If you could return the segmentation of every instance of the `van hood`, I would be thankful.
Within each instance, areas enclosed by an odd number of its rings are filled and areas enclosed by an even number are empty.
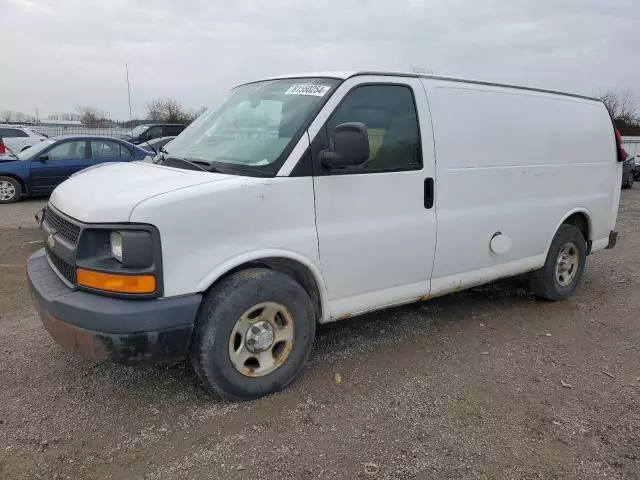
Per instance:
[[[63,213],[82,222],[92,223],[127,222],[134,207],[141,202],[152,197],[172,191],[206,183],[229,180],[234,176],[205,172],[185,170],[140,162],[125,163],[101,164],[81,171],[59,185],[51,195],[50,204]]]

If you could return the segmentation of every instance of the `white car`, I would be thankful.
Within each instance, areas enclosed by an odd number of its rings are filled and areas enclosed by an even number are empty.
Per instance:
[[[5,154],[0,154],[0,160],[10,160],[16,158],[9,152],[13,152],[16,155],[22,151],[46,139],[47,138],[28,128],[7,124],[7,125],[0,124],[0,137],[7,151]]]
[[[283,389],[300,372],[310,352],[317,325],[400,304],[420,301],[529,271],[533,292],[547,300],[562,300],[573,294],[580,282],[588,254],[614,247],[622,170],[612,122],[603,103],[599,99],[535,89],[428,75],[384,73],[330,73],[274,78],[235,87],[221,108],[204,113],[151,161],[105,165],[76,174],[56,188],[40,221],[45,248],[28,260],[27,271],[31,292],[45,327],[60,344],[91,357],[130,363],[177,361],[189,357],[201,379],[214,392],[226,398],[251,399]]]

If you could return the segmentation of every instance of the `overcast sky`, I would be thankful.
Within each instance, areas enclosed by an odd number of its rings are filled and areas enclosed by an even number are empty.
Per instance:
[[[438,74],[511,82],[594,95],[609,89],[631,89],[640,100],[640,9],[636,0],[325,0],[312,4],[309,0],[226,1],[205,0],[0,0],[0,13],[3,49],[0,55],[0,110],[18,110],[32,115],[37,107],[41,115],[74,111],[81,105],[94,106],[121,120],[128,117],[125,63],[129,64],[133,117],[144,115],[146,102],[155,98],[173,97],[189,109],[215,103],[233,84],[279,73],[326,70],[380,69],[409,70],[416,65]]]

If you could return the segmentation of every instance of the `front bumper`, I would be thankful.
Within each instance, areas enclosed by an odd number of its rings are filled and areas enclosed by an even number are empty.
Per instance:
[[[63,283],[51,267],[42,248],[27,261],[27,276],[32,297],[44,326],[55,340],[66,349],[76,351],[91,359],[107,359],[126,364],[155,364],[186,359],[197,312],[202,298],[199,294],[168,299],[142,300],[129,300],[106,297],[95,294],[73,290]]]

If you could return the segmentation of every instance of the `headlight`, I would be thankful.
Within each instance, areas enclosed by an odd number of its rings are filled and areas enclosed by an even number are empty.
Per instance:
[[[111,233],[110,236],[111,256],[119,262],[122,263],[123,255],[123,246],[122,237],[121,233],[116,231]]]
[[[160,297],[163,291],[162,276],[162,262],[160,238],[158,230],[150,225],[123,225],[92,225],[82,230],[76,254],[76,278],[78,286],[97,292],[104,292],[133,296]]]

